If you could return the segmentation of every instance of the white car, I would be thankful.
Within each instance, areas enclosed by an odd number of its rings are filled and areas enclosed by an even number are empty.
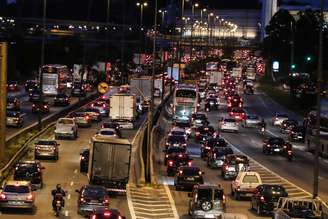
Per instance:
[[[97,137],[110,138],[118,138],[118,135],[115,129],[111,128],[103,128],[99,130],[96,135]]]
[[[232,118],[223,118],[225,119],[221,119],[223,120],[219,122],[219,130],[224,131],[239,132],[239,124],[236,119]]]
[[[242,195],[245,196],[254,194],[256,191],[257,186],[258,186],[262,184],[262,180],[258,172],[239,172],[236,178],[236,179],[231,182],[231,193],[233,197],[237,200],[239,200]]]
[[[272,124],[275,126],[281,126],[281,125],[283,121],[288,119],[289,118],[287,114],[283,113],[276,113],[272,120]]]
[[[186,139],[187,141],[188,136],[185,130],[185,129],[177,127],[175,127],[171,129],[168,135],[171,136],[171,135],[175,135],[184,136]]]
[[[242,126],[247,128],[248,127],[257,127],[258,125],[261,121],[259,116],[252,114],[248,114],[250,115],[247,115],[245,120],[243,121]]]
[[[73,139],[76,139],[77,137],[77,132],[78,128],[74,118],[61,118],[57,120],[55,131],[55,139],[59,139],[61,137],[69,137]]]

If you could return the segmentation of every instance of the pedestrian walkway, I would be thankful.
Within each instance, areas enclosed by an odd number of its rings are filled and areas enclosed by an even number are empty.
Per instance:
[[[127,189],[127,197],[132,219],[154,219],[152,218],[161,219],[175,219],[179,218],[173,199],[168,188],[162,184],[158,188],[146,187],[139,188],[135,186],[129,185]]]

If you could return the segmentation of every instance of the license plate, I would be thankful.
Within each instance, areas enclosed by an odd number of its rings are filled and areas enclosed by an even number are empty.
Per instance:
[[[303,137],[302,136],[298,136],[298,139],[302,139]]]
[[[90,203],[98,203],[98,200],[91,200]]]
[[[187,177],[187,180],[190,181],[194,181],[194,177]]]
[[[281,149],[277,148],[273,150],[276,152],[279,152],[280,150]]]
[[[11,205],[20,205],[23,203],[19,201],[9,201],[8,204]]]

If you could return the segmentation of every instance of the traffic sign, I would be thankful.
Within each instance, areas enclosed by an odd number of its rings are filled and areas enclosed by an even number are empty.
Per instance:
[[[108,92],[110,88],[108,84],[105,82],[101,82],[99,83],[97,89],[98,87],[98,92],[102,94],[104,94]]]

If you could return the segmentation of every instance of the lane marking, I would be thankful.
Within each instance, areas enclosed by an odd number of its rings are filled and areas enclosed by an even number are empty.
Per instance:
[[[77,174],[78,172],[77,168],[76,170],[75,168],[74,173]]]
[[[133,205],[130,193],[130,186],[131,185],[127,184],[127,191],[126,193],[128,206],[130,213],[131,219],[136,219],[136,216]]]
[[[74,182],[72,180],[70,183],[70,186],[73,186],[74,184]]]
[[[69,211],[67,210],[65,210],[65,217],[68,217],[69,213]]]
[[[71,198],[71,194],[68,194],[67,199],[69,200]]]
[[[163,185],[168,197],[171,204],[171,206],[174,216],[174,218],[179,219],[179,217],[176,207],[174,200],[171,194],[170,190],[167,185]]]

